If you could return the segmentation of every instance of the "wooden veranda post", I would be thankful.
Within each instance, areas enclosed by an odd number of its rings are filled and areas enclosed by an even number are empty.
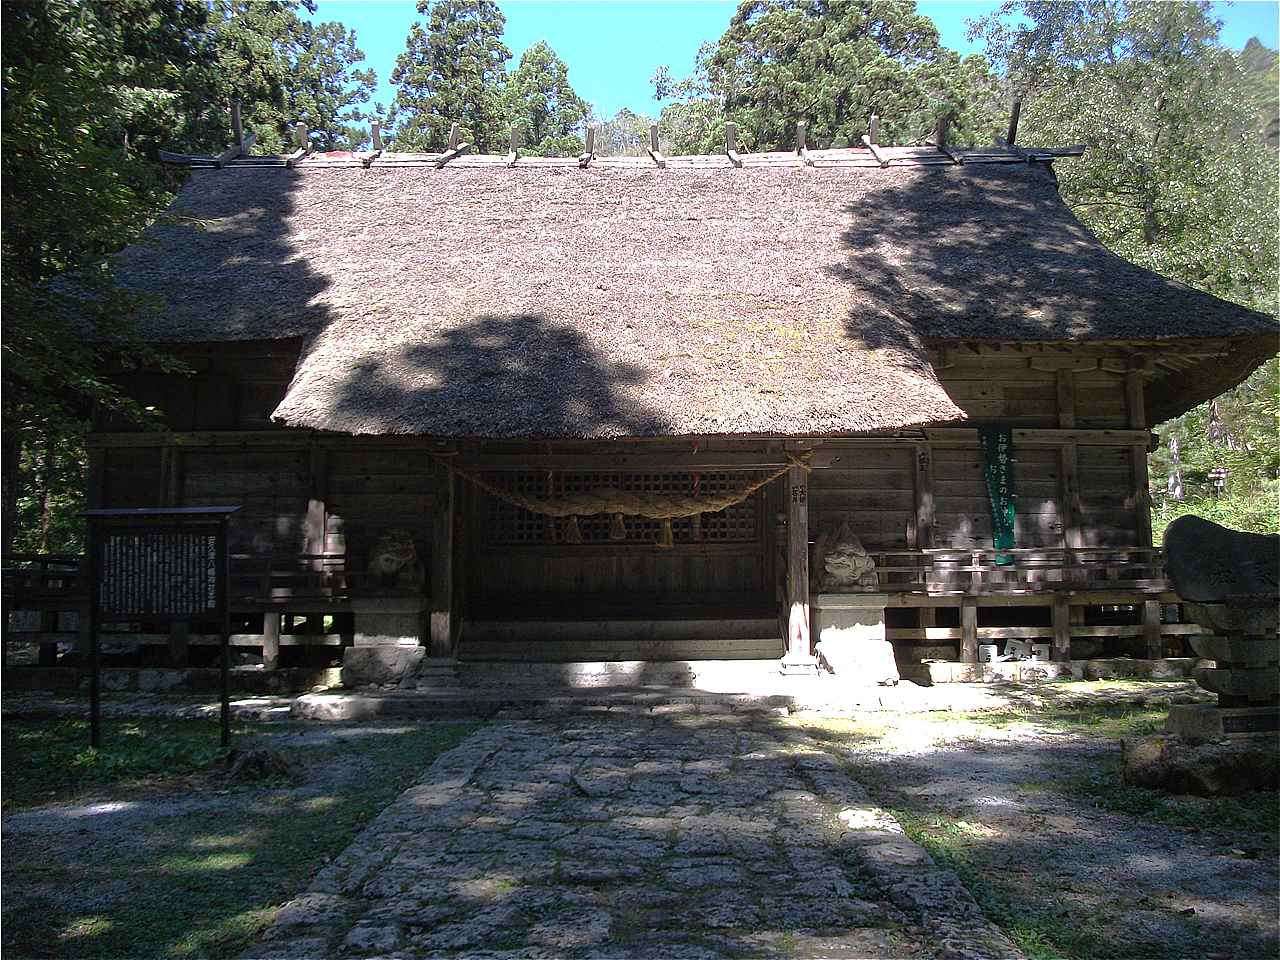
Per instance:
[[[433,538],[431,558],[431,598],[428,653],[430,657],[450,658],[454,656],[452,612],[454,589],[453,575],[455,490],[456,482],[451,471],[441,466],[440,470],[438,506],[433,522]]]
[[[807,472],[803,467],[793,466],[788,470],[787,575],[787,603],[788,607],[786,649],[782,662],[782,672],[786,674],[817,674],[817,660],[811,652],[810,624],[808,538],[808,483]]]

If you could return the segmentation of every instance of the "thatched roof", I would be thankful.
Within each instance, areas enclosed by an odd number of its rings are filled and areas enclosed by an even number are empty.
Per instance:
[[[417,433],[451,437],[600,437],[669,434],[825,434],[889,429],[961,418],[927,362],[927,344],[934,340],[1129,341],[1233,337],[1252,347],[1275,334],[1274,320],[1155,276],[1105,251],[1060,202],[1051,170],[1041,163],[853,168],[777,164],[738,170],[726,162],[675,169],[629,166],[451,164],[445,168],[321,163],[319,170],[244,168],[193,172],[174,212],[203,222],[202,229],[164,225],[121,257],[119,275],[128,287],[155,295],[162,308],[141,320],[145,336],[163,342],[304,338],[302,357],[276,418],[291,425],[357,433]]]

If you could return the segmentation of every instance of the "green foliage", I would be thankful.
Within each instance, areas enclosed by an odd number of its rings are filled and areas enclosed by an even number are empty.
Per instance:
[[[1280,360],[1272,359],[1238,387],[1164,425],[1160,430],[1161,446],[1151,458],[1154,529],[1161,531],[1178,516],[1191,513],[1232,528],[1263,533],[1280,532],[1280,445],[1276,442],[1280,420]],[[1220,495],[1210,473],[1215,470],[1226,470],[1225,486]]]
[[[1219,24],[1210,18],[1207,3],[1056,2],[1011,2],[976,27],[994,61],[1006,70],[1015,90],[1024,95],[1023,140],[1039,144],[1084,143],[1085,157],[1058,169],[1062,196],[1106,245],[1126,259],[1227,299],[1270,312],[1276,310],[1277,184],[1274,155],[1265,143],[1258,78],[1250,75],[1240,58],[1218,45]]]
[[[259,152],[273,153],[292,149],[290,125],[300,120],[307,124],[310,141],[317,150],[357,149],[367,143],[370,135],[363,124],[378,115],[364,110],[376,85],[375,71],[356,68],[366,55],[358,48],[356,34],[337,22],[312,23],[297,14],[298,3],[281,0],[217,0],[213,5],[212,39],[217,63],[210,76],[212,132],[207,147],[218,151],[231,141],[230,118],[224,105],[240,98],[245,129],[256,133]],[[316,6],[309,0],[304,5],[313,12]]]
[[[645,156],[649,143],[649,128],[652,122],[652,118],[635,113],[627,108],[622,108],[612,118],[600,120],[598,124],[596,154],[600,156]]]
[[[1276,171],[1277,113],[1277,56],[1254,39],[1240,55],[1223,48],[1208,3],[1140,3],[1117,0],[1066,3],[1010,2],[972,30],[986,40],[988,53],[1026,100],[1022,123],[1023,139],[1037,144],[1084,143],[1085,157],[1058,167],[1061,192],[1083,222],[1115,252],[1140,265],[1213,294],[1273,314],[1277,312],[1279,193]],[[1229,526],[1256,531],[1280,531],[1280,455],[1277,451],[1280,369],[1272,361],[1237,388],[1162,427],[1160,451],[1151,459],[1156,534],[1179,514],[1193,512]],[[1207,474],[1217,467],[1230,471],[1225,496],[1217,497]]]
[[[739,141],[749,149],[791,148],[798,120],[807,120],[812,144],[841,146],[858,143],[873,113],[880,114],[883,142],[907,142],[927,137],[941,116],[951,117],[954,142],[988,141],[1003,113],[998,86],[982,57],[963,57],[941,46],[938,31],[930,19],[916,12],[914,2],[797,0],[743,0],[721,40],[701,48],[692,77],[677,81],[664,66],[653,76],[657,98],[675,100],[662,111],[664,132],[676,152],[714,152],[722,149],[724,121],[737,122]]]
[[[590,107],[573,89],[569,82],[567,66],[545,41],[539,41],[528,48],[522,56],[519,65],[507,81],[505,91],[509,121],[522,129],[524,150],[540,156],[562,156],[580,154],[584,147],[583,138],[579,135]]]
[[[75,535],[61,509],[79,501],[83,455],[80,443],[93,407],[142,418],[148,414],[116,390],[109,372],[145,363],[166,371],[180,368],[131,336],[134,315],[148,307],[113,288],[108,257],[140,235],[168,204],[181,181],[179,173],[154,162],[158,148],[205,153],[230,144],[230,100],[243,99],[243,118],[267,151],[283,147],[287,122],[303,118],[320,148],[354,146],[365,138],[358,105],[367,102],[375,77],[352,67],[363,58],[352,34],[336,24],[309,25],[298,16],[296,3],[181,0],[28,0],[0,5],[3,27],[3,148],[0,152],[0,194],[3,198],[2,291],[5,313],[2,374],[4,546],[71,548]],[[51,450],[60,460],[50,468],[44,462]]]
[[[495,3],[490,0],[420,0],[416,8],[428,21],[414,23],[406,42],[406,50],[398,57],[390,78],[398,89],[388,122],[393,124],[395,148],[401,151],[444,149],[452,122],[458,122],[466,138],[478,152],[506,152],[507,130],[503,123],[505,66],[512,55],[501,39],[506,19]]]

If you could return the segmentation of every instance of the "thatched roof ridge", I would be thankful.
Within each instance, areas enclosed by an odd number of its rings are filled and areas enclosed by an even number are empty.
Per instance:
[[[293,425],[351,432],[490,437],[595,437],[709,433],[826,434],[889,429],[960,418],[926,359],[929,340],[1150,341],[1181,337],[1275,337],[1274,320],[1157,277],[1107,252],[1071,215],[1044,163],[857,168],[773,164],[750,169],[473,165],[272,169],[250,167],[194,172],[174,211],[206,223],[201,231],[165,225],[122,255],[118,274],[127,285],[158,298],[163,310],[141,319],[145,336],[164,342],[304,338],[302,359],[276,418]]]

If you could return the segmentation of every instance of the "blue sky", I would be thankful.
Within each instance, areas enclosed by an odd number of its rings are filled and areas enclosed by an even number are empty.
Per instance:
[[[737,4],[713,0],[510,0],[498,3],[507,18],[505,41],[513,53],[513,64],[532,43],[544,38],[568,64],[570,80],[579,94],[594,105],[602,116],[610,116],[624,106],[644,115],[657,113],[650,80],[657,66],[667,63],[677,77],[689,73],[700,44],[720,37]],[[388,105],[395,94],[388,77],[413,22],[419,18],[414,3],[403,0],[319,0],[315,20],[338,20],[356,30],[360,45],[378,76],[379,88],[375,98]],[[1254,35],[1273,48],[1278,45],[1278,3],[1274,0],[1244,0],[1240,2],[1212,4],[1216,16],[1224,22],[1222,42],[1238,50]],[[944,44],[963,53],[976,49],[966,38],[966,22],[998,9],[1000,3],[927,0],[917,6],[938,25]]]

